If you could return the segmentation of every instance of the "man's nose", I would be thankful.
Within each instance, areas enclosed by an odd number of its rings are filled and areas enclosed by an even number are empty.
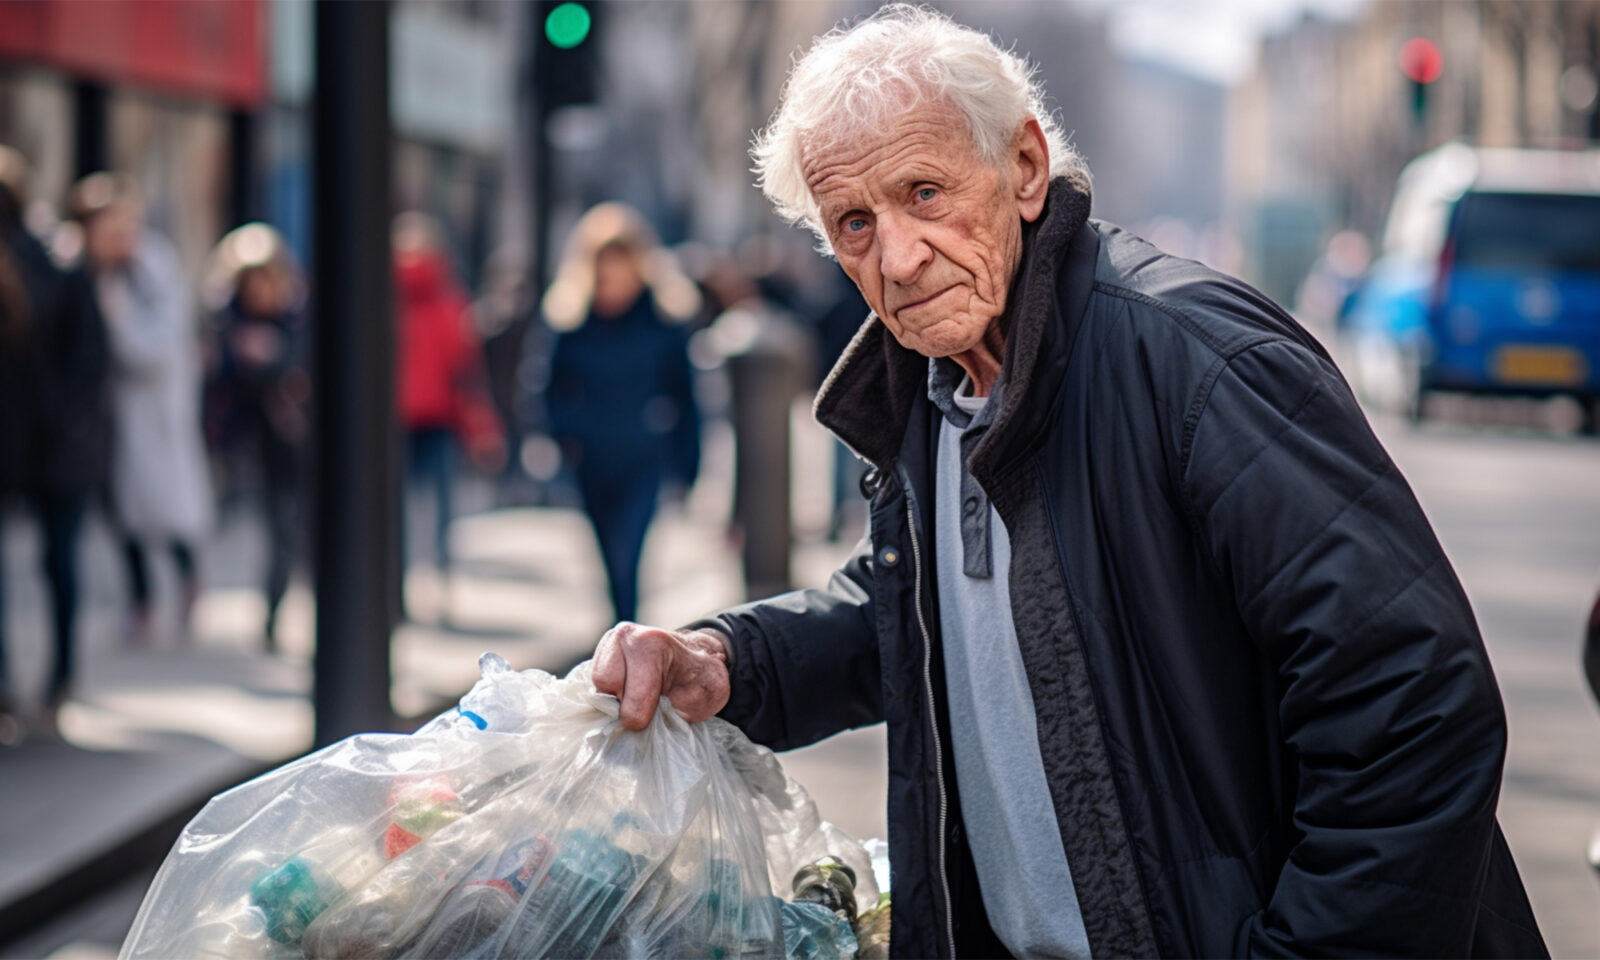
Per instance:
[[[932,260],[932,249],[915,225],[899,217],[889,216],[880,218],[878,225],[882,270],[885,280],[900,284],[909,284],[916,281],[921,271]]]

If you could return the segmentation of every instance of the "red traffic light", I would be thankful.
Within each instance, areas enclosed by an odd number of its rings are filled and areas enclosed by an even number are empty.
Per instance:
[[[1419,84],[1433,83],[1442,73],[1442,55],[1436,44],[1426,38],[1416,37],[1407,41],[1400,50],[1399,60],[1402,71],[1407,78]]]

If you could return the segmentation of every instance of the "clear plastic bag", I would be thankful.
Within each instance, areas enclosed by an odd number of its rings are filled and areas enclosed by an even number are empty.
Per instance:
[[[879,903],[871,861],[862,845],[824,821],[803,788],[787,778],[775,756],[720,719],[689,725],[664,700],[649,728],[636,734],[621,728],[615,699],[594,691],[587,663],[560,680],[540,671],[515,672],[492,653],[481,660],[483,677],[457,707],[412,734],[354,736],[218,796],[188,825],[153,882],[120,957],[783,957],[797,906],[808,919],[811,956],[853,956],[852,919]],[[849,913],[789,901],[801,869],[830,857],[850,874]],[[838,916],[844,937],[822,920]]]

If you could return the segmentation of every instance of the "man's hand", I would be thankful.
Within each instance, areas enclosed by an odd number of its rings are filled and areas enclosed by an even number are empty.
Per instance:
[[[597,691],[617,696],[621,703],[620,718],[625,728],[636,731],[645,728],[653,718],[660,696],[667,696],[676,710],[690,723],[699,723],[715,715],[729,700],[730,688],[725,641],[721,634],[713,630],[670,631],[623,621],[603,636],[595,652],[591,676]]]

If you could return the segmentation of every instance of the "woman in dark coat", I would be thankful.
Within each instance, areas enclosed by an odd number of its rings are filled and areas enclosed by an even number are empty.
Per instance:
[[[109,440],[106,395],[109,360],[106,333],[87,278],[81,271],[62,272],[21,222],[24,165],[16,153],[0,146],[0,511],[10,499],[23,498],[37,517],[43,535],[44,563],[53,620],[54,657],[40,726],[51,731],[59,707],[69,694],[74,672],[75,629],[79,598],[77,549],[87,502],[104,481]],[[15,740],[21,729],[15,718],[5,661],[4,578],[0,575],[0,741]]]
[[[224,236],[213,254],[211,296],[222,303],[214,314],[215,346],[213,442],[231,446],[255,462],[260,478],[260,495],[267,523],[268,554],[264,586],[266,609],[263,632],[267,651],[277,650],[277,614],[289,583],[298,511],[297,495],[301,447],[308,428],[305,409],[310,383],[304,360],[304,282],[299,268],[281,234],[266,224],[251,222]]]
[[[547,400],[552,435],[574,472],[602,554],[617,620],[633,620],[637,617],[639,561],[663,482],[674,481],[688,487],[697,475],[700,450],[700,426],[683,320],[693,316],[699,304],[698,291],[677,269],[637,211],[610,202],[593,208],[579,221],[561,267],[543,302],[544,319],[559,335],[552,355]]]

